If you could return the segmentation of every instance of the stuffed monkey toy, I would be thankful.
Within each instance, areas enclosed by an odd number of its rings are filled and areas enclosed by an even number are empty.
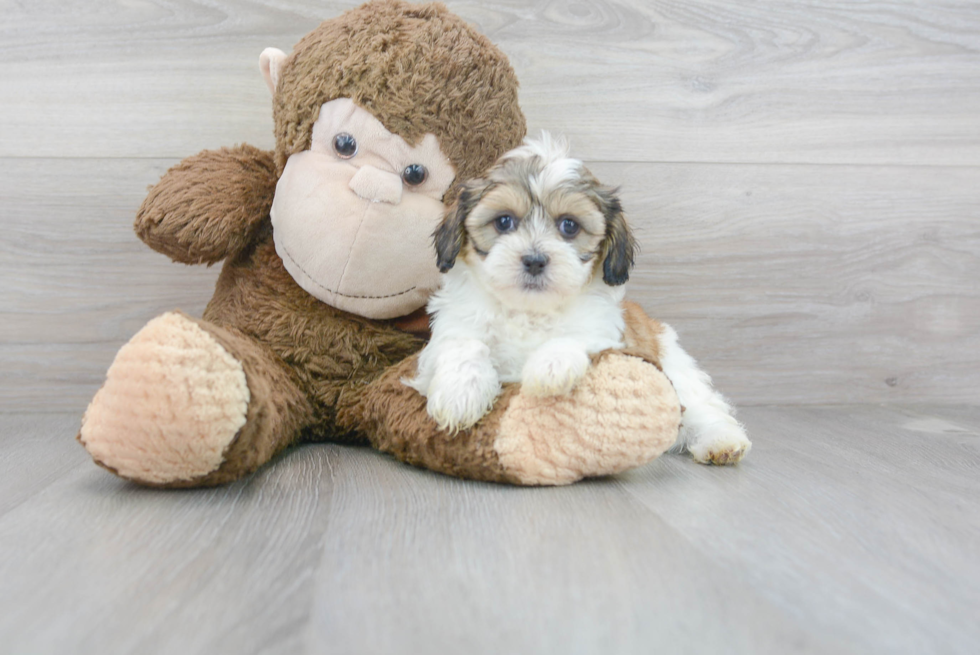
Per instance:
[[[290,55],[271,48],[261,53],[260,66],[273,96],[276,151],[268,153],[247,145],[204,152],[176,164],[151,191],[138,212],[134,230],[148,246],[185,265],[224,262],[215,293],[200,320],[175,311],[153,319],[121,348],[83,418],[78,439],[98,464],[123,478],[150,486],[187,487],[221,484],[251,473],[286,447],[302,441],[363,441],[408,463],[467,478],[522,484],[563,484],[640,465],[660,454],[675,441],[681,411],[674,391],[657,366],[656,337],[659,326],[634,305],[627,306],[627,351],[600,353],[586,377],[569,396],[543,399],[522,396],[518,384],[505,388],[491,413],[473,428],[453,435],[440,430],[425,412],[425,399],[400,381],[415,374],[415,354],[425,345],[425,301],[440,282],[431,235],[455,197],[454,184],[484,173],[502,153],[520,144],[526,125],[517,100],[517,80],[504,54],[441,4],[411,5],[399,0],[376,0],[325,22],[301,40]]]

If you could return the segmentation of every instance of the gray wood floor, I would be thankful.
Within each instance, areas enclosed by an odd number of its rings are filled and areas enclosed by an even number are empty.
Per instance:
[[[125,483],[95,467],[70,439],[77,426],[77,415],[9,414],[0,418],[0,647],[3,653],[712,653],[975,653],[980,634],[980,507],[980,407],[748,407],[741,414],[756,442],[751,456],[738,468],[708,468],[674,455],[624,475],[556,489],[525,489],[465,482],[408,467],[367,449],[318,444],[293,450],[250,479],[220,489],[177,492],[149,490]]]

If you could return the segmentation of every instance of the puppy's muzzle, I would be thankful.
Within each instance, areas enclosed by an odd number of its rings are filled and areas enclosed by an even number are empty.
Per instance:
[[[540,253],[533,253],[522,257],[522,262],[525,272],[532,276],[538,276],[542,274],[550,260],[548,256]]]

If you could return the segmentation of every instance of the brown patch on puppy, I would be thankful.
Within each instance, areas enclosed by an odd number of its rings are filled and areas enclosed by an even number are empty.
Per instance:
[[[540,173],[543,162],[537,157],[528,159],[507,159],[496,166],[489,175],[493,185],[485,191],[483,197],[465,220],[465,232],[476,250],[485,254],[501,235],[493,224],[502,215],[512,215],[519,229],[534,222],[538,228],[549,233],[557,232],[558,223],[565,218],[570,218],[580,225],[581,231],[574,238],[563,238],[567,242],[573,244],[584,262],[595,256],[606,231],[605,218],[598,205],[586,192],[590,182],[598,184],[584,168],[581,190],[562,187],[547,189],[542,198],[532,184],[532,178]]]
[[[648,317],[641,307],[632,301],[623,301],[623,315],[625,323],[624,340],[626,347],[624,352],[642,358],[660,368],[660,338],[665,328],[657,321]]]
[[[595,240],[590,249],[598,247],[600,241],[605,235],[605,218],[597,205],[583,192],[562,193],[552,192],[546,197],[544,205],[548,215],[556,221],[566,217],[572,218],[579,224],[582,230],[576,237],[576,241],[587,236],[585,240],[591,242]]]
[[[470,213],[479,202],[488,187],[485,180],[478,179],[467,182],[460,186],[457,199],[447,212],[442,222],[433,235],[433,243],[435,247],[437,256],[437,265],[441,273],[445,273],[453,267],[466,238],[465,222]]]
[[[481,200],[472,210],[466,219],[464,225],[466,234],[476,252],[487,253],[500,235],[494,226],[494,222],[499,216],[508,215],[513,217],[518,224],[527,216],[531,209],[531,204],[529,198],[510,185],[496,185],[486,187]]]
[[[606,237],[603,246],[603,280],[611,286],[621,285],[628,281],[630,270],[633,266],[638,245],[626,221],[616,189],[605,187],[597,187],[594,192],[596,202],[605,217]]]
[[[552,219],[553,226],[557,231],[559,223],[566,218],[573,220],[581,227],[579,233],[571,239],[565,238],[575,248],[583,262],[592,261],[601,251],[606,232],[605,217],[591,198],[585,192],[573,192],[567,193],[551,192],[545,202],[546,211]]]

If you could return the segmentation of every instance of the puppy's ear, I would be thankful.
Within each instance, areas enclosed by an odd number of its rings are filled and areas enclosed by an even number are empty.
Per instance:
[[[611,286],[623,285],[628,280],[630,270],[633,266],[637,249],[637,244],[626,221],[616,189],[601,187],[596,190],[597,202],[605,218],[606,228],[605,234],[603,270],[603,279],[605,283]]]
[[[472,180],[461,185],[460,191],[455,202],[447,211],[442,222],[433,235],[433,241],[437,256],[437,264],[440,272],[445,273],[452,268],[465,240],[466,233],[465,226],[466,218],[482,197],[487,184],[486,180]]]

